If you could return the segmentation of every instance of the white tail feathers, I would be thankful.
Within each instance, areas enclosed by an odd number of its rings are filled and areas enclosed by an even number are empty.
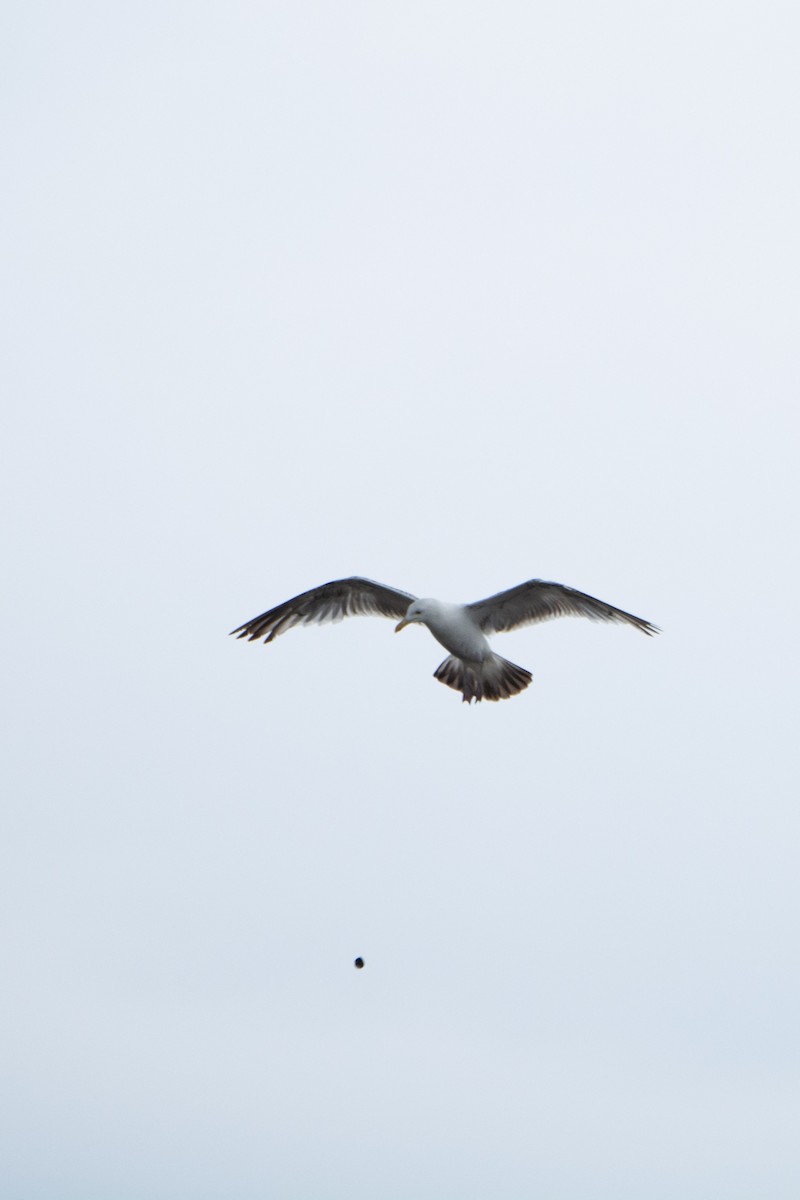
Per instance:
[[[491,654],[482,663],[468,662],[451,655],[443,661],[434,673],[435,678],[446,685],[462,693],[464,702],[496,701],[513,696],[526,688],[532,680],[531,673],[496,654]]]

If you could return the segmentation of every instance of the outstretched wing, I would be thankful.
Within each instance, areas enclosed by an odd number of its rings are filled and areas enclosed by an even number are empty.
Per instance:
[[[563,616],[581,616],[594,620],[629,624],[650,636],[661,631],[657,627],[644,620],[584,593],[560,584],[538,580],[530,580],[506,591],[466,606],[484,633],[502,632],[528,624]]]
[[[350,615],[377,615],[399,620],[405,615],[410,604],[416,597],[393,588],[365,579],[355,577],[324,584],[299,595],[249,621],[232,631],[232,635],[253,640],[263,638],[267,643],[295,626],[338,621]]]

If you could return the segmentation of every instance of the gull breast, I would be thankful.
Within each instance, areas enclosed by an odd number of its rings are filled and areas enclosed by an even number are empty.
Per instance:
[[[439,602],[430,609],[425,622],[433,636],[452,654],[467,661],[480,662],[491,652],[488,640],[463,606]]]

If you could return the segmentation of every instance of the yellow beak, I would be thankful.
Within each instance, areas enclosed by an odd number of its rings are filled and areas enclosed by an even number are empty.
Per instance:
[[[412,623],[405,618],[397,624],[395,628],[395,632],[399,632],[409,624]]]

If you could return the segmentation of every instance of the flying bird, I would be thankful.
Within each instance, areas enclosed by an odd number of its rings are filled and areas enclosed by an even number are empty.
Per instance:
[[[299,595],[234,629],[230,635],[268,643],[295,626],[335,622],[352,615],[375,615],[397,620],[396,633],[412,624],[423,624],[449,653],[434,673],[436,679],[462,694],[463,702],[496,701],[522,692],[531,683],[531,673],[494,653],[486,636],[560,616],[583,616],[592,620],[628,624],[648,635],[659,633],[659,628],[640,618],[565,585],[534,579],[475,603],[461,605],[413,595],[366,579],[355,577],[325,583]]]

